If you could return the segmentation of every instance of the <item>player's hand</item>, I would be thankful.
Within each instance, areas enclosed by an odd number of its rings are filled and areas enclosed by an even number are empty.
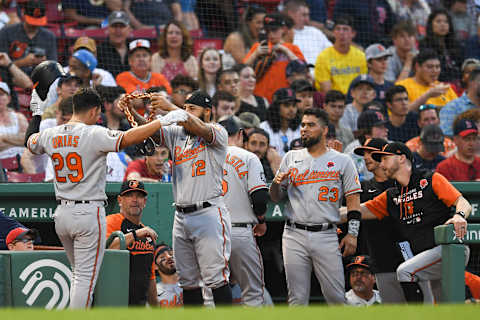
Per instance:
[[[333,149],[341,153],[343,152],[343,143],[340,141],[336,139],[332,139],[328,141],[327,145],[328,147]]]
[[[341,241],[339,245],[340,250],[344,249],[343,251],[343,255],[344,257],[352,255],[355,253],[357,246],[357,237],[354,236],[350,234],[347,234]]]
[[[149,227],[145,227],[141,229],[137,231],[136,230],[137,236],[143,238],[148,237],[152,238],[153,241],[156,241],[158,237],[157,233],[151,228]]]
[[[47,106],[46,101],[41,100],[41,99],[35,89],[34,89],[31,96],[30,105],[30,110],[32,111],[32,115],[34,116],[39,115],[41,116],[46,108]]]
[[[97,86],[101,85],[101,83],[103,79],[102,75],[98,73],[94,73],[92,76],[92,80],[94,85]]]
[[[267,231],[267,227],[266,223],[261,223],[263,224],[256,224],[253,229],[254,236],[259,237],[263,236],[266,232]]]
[[[454,228],[455,234],[458,239],[462,239],[465,237],[467,230],[467,222],[464,218],[457,214],[454,215],[454,216],[445,222],[445,225],[452,224],[454,225]]]
[[[257,48],[255,53],[257,57],[260,56],[267,55],[269,53],[269,49],[268,45],[265,40],[265,42],[262,42]]]
[[[273,180],[273,182],[277,184],[281,184],[283,181],[289,177],[290,171],[286,171],[288,172],[282,172],[284,173],[278,172],[276,175]]]
[[[6,67],[9,63],[10,65],[11,60],[7,53],[1,52],[0,53],[0,66],[2,67]]]
[[[187,121],[189,117],[187,112],[186,111],[181,109],[176,109],[178,110],[170,111],[169,113],[162,117],[158,117],[162,126],[166,126],[170,125],[174,123],[178,123]]]
[[[156,108],[166,111],[172,111],[178,109],[178,108],[171,103],[168,99],[167,97],[162,94],[158,93],[153,93],[151,99],[151,107],[154,109],[158,109]]]

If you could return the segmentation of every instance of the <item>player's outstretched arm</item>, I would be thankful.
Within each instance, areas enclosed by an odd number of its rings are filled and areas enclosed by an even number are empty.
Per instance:
[[[360,209],[362,220],[371,220],[378,219],[378,217],[373,214],[364,204],[360,204]],[[346,223],[347,221],[347,215],[348,211],[347,207],[342,207],[339,209],[340,213],[340,223]]]
[[[143,125],[139,126],[135,128],[130,129],[124,133],[123,137],[121,141],[119,149],[123,149],[131,145],[138,144],[144,141],[144,140],[158,132],[161,127],[161,121],[158,119]]]
[[[194,135],[201,137],[209,143],[213,141],[214,136],[213,134],[212,127],[208,125],[200,119],[194,116],[195,115],[187,114],[189,115],[188,119],[184,122],[178,122],[177,124],[182,126],[189,132]],[[177,112],[177,110],[183,110],[172,103],[162,95],[158,94],[153,95],[151,100],[151,104],[154,109],[157,108],[170,112]]]
[[[39,132],[40,127],[41,117],[46,107],[46,101],[41,100],[37,93],[35,88],[32,93],[30,104],[30,109],[32,112],[32,118],[27,128],[25,136],[24,143],[25,147],[27,147],[28,141],[31,135]]]

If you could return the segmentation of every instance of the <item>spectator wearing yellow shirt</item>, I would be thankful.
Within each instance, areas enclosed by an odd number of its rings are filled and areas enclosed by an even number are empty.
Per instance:
[[[424,104],[433,104],[440,108],[442,107],[450,101],[455,99],[458,97],[448,83],[442,83],[438,81],[441,70],[440,60],[437,54],[433,51],[429,49],[425,49],[420,52],[415,59],[415,76],[396,82],[396,85],[403,85],[407,90],[410,103],[409,107],[410,111],[417,111],[419,107]]]
[[[320,91],[326,93],[329,89],[337,90],[345,94],[347,93],[350,84],[358,75],[367,73],[367,64],[365,54],[359,49],[352,45],[352,39],[357,35],[353,27],[353,19],[349,16],[344,16],[336,19],[333,34],[335,38],[334,45],[322,51],[318,56],[315,65],[314,73],[315,81],[315,87]]]

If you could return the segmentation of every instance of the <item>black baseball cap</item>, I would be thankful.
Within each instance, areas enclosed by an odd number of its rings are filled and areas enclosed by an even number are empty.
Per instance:
[[[381,160],[382,156],[399,155],[405,155],[408,160],[413,161],[413,156],[411,151],[404,143],[398,142],[394,142],[386,145],[385,145],[381,151],[376,151],[372,152],[372,157],[375,161],[380,162],[381,162]]]
[[[385,139],[377,138],[372,138],[366,140],[363,146],[358,147],[353,150],[355,154],[360,156],[364,156],[365,151],[381,151],[385,145],[389,144],[388,143]]]
[[[144,184],[142,181],[134,180],[126,180],[128,181],[124,181],[121,187],[120,192],[120,196],[122,196],[127,193],[133,191],[138,191],[142,192],[146,195],[148,195],[148,193],[145,189]]]
[[[445,151],[444,146],[444,135],[441,129],[438,125],[432,124],[433,125],[428,125],[423,128],[420,135],[420,139],[427,152],[436,153],[443,152]]]
[[[270,13],[272,14],[267,14],[264,18],[264,25],[265,29],[270,30],[274,30],[287,25],[284,18],[282,14],[278,13]]]
[[[229,136],[231,136],[235,134],[241,130],[242,128],[240,121],[236,116],[231,116],[227,118],[220,121],[219,120],[219,124],[223,126],[226,130]]]
[[[462,120],[458,120],[455,124],[454,131],[454,136],[458,135],[464,137],[468,135],[473,133],[478,134],[478,129],[474,121],[467,119],[460,119]]]
[[[363,74],[358,76],[351,82],[350,86],[350,90],[352,90],[358,86],[358,85],[363,84],[363,83],[368,84],[374,89],[375,89],[375,82],[373,78],[369,75],[367,74]]]
[[[294,90],[297,93],[309,91],[307,92],[314,92],[315,90],[313,86],[310,82],[310,81],[303,79],[298,79],[291,83],[290,88]]]
[[[287,78],[295,73],[308,73],[310,68],[314,67],[314,65],[310,64],[309,64],[303,60],[299,59],[297,59],[289,62],[285,70]]]
[[[62,86],[65,82],[68,82],[72,80],[76,80],[79,84],[82,84],[82,79],[79,77],[75,75],[68,73],[66,74],[61,76],[58,81],[58,87]]]
[[[31,0],[26,2],[24,6],[24,17],[25,21],[30,25],[37,26],[46,26],[47,22],[45,3],[41,0]]]
[[[290,144],[290,150],[294,150],[299,148],[303,148],[305,146],[303,146],[301,138],[297,138],[297,139],[292,140]]]
[[[352,258],[350,262],[346,267],[348,271],[351,271],[352,268],[359,267],[364,268],[370,271],[372,266],[371,263],[371,258],[367,255],[360,255]]]
[[[290,88],[283,88],[276,90],[273,96],[273,101],[278,102],[276,103],[295,102],[300,102],[300,100],[296,98],[295,91]]]
[[[379,111],[369,110],[367,110],[362,112],[359,116],[357,120],[357,125],[358,129],[370,129],[373,127],[378,126],[385,125],[387,122],[384,115]]]
[[[190,104],[198,106],[205,108],[212,108],[212,100],[210,96],[205,92],[201,90],[197,90],[190,94],[187,98],[184,104]]]
[[[153,261],[156,261],[157,257],[161,254],[166,251],[173,251],[173,249],[168,245],[164,243],[162,243],[156,246],[154,257],[155,255],[155,260]]]

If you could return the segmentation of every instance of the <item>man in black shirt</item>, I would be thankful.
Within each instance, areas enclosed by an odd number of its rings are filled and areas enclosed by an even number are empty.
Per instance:
[[[113,11],[108,18],[108,39],[98,46],[97,51],[98,68],[101,68],[110,71],[115,78],[120,73],[129,70],[127,38],[131,32],[130,21],[126,13],[122,11]]]
[[[282,159],[273,147],[269,147],[269,134],[261,128],[254,128],[247,136],[245,144],[245,149],[256,154],[259,158],[262,164],[264,171],[266,180],[269,181],[273,180],[273,179]]]
[[[407,90],[402,86],[393,86],[387,90],[385,99],[389,114],[389,120],[386,126],[388,129],[388,139],[391,141],[397,141],[405,143],[405,142],[419,134],[420,130],[417,122],[418,118],[418,114],[414,111],[409,112],[409,102]]]
[[[383,303],[404,303],[405,300],[402,289],[396,277],[396,270],[399,264],[403,261],[400,255],[395,242],[397,237],[391,219],[385,219],[381,221],[364,221],[360,230],[360,234],[358,239],[357,254],[369,254],[373,259],[374,263],[373,270]],[[384,169],[380,167],[380,163],[374,160],[371,156],[372,152],[382,150],[384,146],[388,144],[386,140],[378,138],[373,138],[366,141],[364,145],[355,149],[354,153],[364,158],[367,170],[373,173],[374,177],[369,180],[361,181],[362,191],[360,195],[362,203],[372,199],[384,191],[393,186],[393,181],[388,179]]]
[[[444,151],[444,137],[443,133],[441,129],[438,125],[428,125],[423,128],[421,133],[420,138],[419,148],[417,152],[413,152],[413,162],[416,169],[426,169],[434,171],[440,162],[447,159],[439,154]]]

